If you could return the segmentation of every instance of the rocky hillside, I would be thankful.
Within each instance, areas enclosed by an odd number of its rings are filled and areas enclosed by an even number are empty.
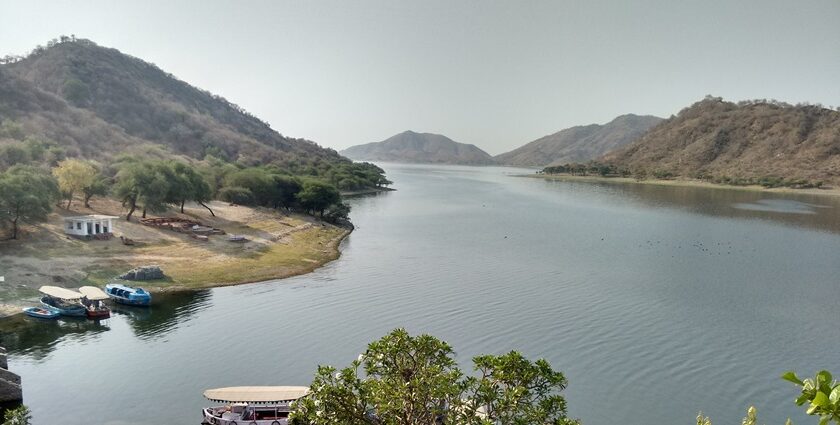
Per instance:
[[[417,133],[410,130],[393,136],[383,141],[354,146],[340,152],[341,154],[356,160],[383,161],[414,163],[428,163],[474,165],[490,165],[494,163],[493,158],[475,145],[458,143],[442,135],[426,133]]]
[[[110,48],[105,48],[87,40],[65,41],[39,48],[23,59],[0,65],[0,121],[13,121],[21,126],[27,135],[44,138],[58,143],[71,155],[79,155],[100,159],[143,145],[156,145],[172,153],[202,159],[208,153],[248,165],[267,163],[293,164],[299,167],[346,161],[333,150],[323,148],[310,141],[285,137],[260,120],[229,101],[181,81],[152,64]]]
[[[778,102],[750,101],[735,103],[725,101],[719,98],[709,97],[682,110],[678,115],[666,120],[635,142],[604,156],[601,160],[638,172],[640,170],[661,175],[700,178],[726,182],[750,181],[770,177],[777,177],[791,180],[822,181],[840,185],[840,112],[818,106],[804,105],[795,106]]]
[[[608,123],[601,125],[595,124],[573,127],[542,137],[514,150],[498,155],[494,159],[500,164],[516,166],[542,166],[572,163],[582,163],[597,158],[610,151],[627,144],[637,139],[663,119],[653,116],[642,116],[627,114],[618,117]]]

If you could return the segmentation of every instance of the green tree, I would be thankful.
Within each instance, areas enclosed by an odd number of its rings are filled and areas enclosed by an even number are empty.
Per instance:
[[[454,425],[531,424],[573,424],[578,422],[566,418],[564,399],[557,393],[565,387],[565,379],[561,373],[552,370],[544,360],[530,362],[518,353],[513,352],[500,356],[478,356],[474,360],[478,376],[466,377],[456,365],[452,348],[448,344],[429,335],[411,336],[403,329],[398,329],[369,345],[367,351],[348,367],[340,371],[328,366],[320,366],[311,387],[310,395],[296,402],[292,415],[293,423],[310,425],[343,424],[400,425],[425,425],[443,423]]]
[[[796,406],[801,406],[808,402],[809,406],[806,412],[809,415],[815,415],[820,417],[819,425],[825,425],[831,423],[840,424],[840,383],[832,377],[831,373],[823,369],[815,375],[814,379],[800,379],[792,370],[782,375],[782,379],[786,380],[795,384],[801,389],[801,395],[795,400]]]
[[[84,195],[84,203],[85,207],[90,208],[90,199],[94,196],[104,196],[108,194],[109,187],[108,180],[103,176],[99,173],[97,173],[92,182],[88,185],[83,188],[82,191]]]
[[[52,204],[58,197],[58,186],[53,177],[37,168],[19,165],[11,168],[0,175],[0,217],[12,224],[12,239],[17,239],[20,220],[31,221],[45,221],[52,208]]]
[[[83,192],[85,188],[93,185],[95,181],[97,173],[96,169],[90,164],[84,161],[73,159],[67,159],[60,162],[52,171],[53,176],[57,179],[60,191],[68,198],[67,210],[70,208],[74,194],[78,192]]]
[[[253,193],[249,189],[241,187],[224,187],[219,193],[219,198],[224,201],[240,205],[249,205],[255,203]]]
[[[4,415],[4,420],[2,425],[29,425],[31,420],[31,414],[29,410],[24,404],[14,409],[7,410]]]
[[[167,178],[171,176],[166,165],[157,161],[146,160],[123,163],[115,176],[114,195],[130,208],[125,219],[130,220],[138,205],[142,205],[143,211],[142,215],[145,219],[147,210],[154,212],[165,210],[169,191],[169,183]]]
[[[0,169],[8,168],[17,165],[23,165],[29,163],[31,159],[29,152],[26,148],[23,143],[17,142],[1,146],[0,147]]]
[[[341,198],[339,191],[332,185],[316,180],[305,180],[302,185],[301,191],[296,196],[301,205],[308,211],[313,213],[318,212],[323,217],[325,210],[330,206],[339,202]]]

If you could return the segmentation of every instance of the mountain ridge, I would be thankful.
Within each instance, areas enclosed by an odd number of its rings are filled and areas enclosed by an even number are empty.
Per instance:
[[[642,135],[652,127],[661,122],[662,118],[649,115],[624,114],[615,118],[608,123],[573,126],[539,138],[515,149],[495,156],[496,162],[503,165],[520,166],[545,166],[569,163],[584,162],[595,159],[610,151],[633,141]]]
[[[407,130],[382,141],[356,145],[343,150],[339,153],[355,160],[383,161],[415,163],[450,164],[469,165],[491,165],[495,163],[490,155],[475,145],[456,142],[443,135],[432,133],[419,133],[411,130]]]

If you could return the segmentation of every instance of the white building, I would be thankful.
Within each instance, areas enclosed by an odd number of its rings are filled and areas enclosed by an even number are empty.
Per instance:
[[[113,220],[118,217],[105,215],[86,215],[88,216],[64,217],[64,230],[66,234],[83,237],[90,237],[98,235],[112,235],[114,231],[113,228]]]

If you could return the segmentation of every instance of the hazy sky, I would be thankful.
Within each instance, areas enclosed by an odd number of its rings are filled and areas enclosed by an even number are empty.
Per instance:
[[[149,61],[187,82],[227,98],[265,120],[284,135],[307,138],[336,149],[384,139],[405,129],[439,133],[497,154],[568,126],[606,122],[623,113],[652,114],[666,117],[710,93],[731,100],[762,98],[840,105],[840,0],[556,1],[231,1],[64,1],[0,0],[0,54],[20,54],[57,36],[72,33]]]

